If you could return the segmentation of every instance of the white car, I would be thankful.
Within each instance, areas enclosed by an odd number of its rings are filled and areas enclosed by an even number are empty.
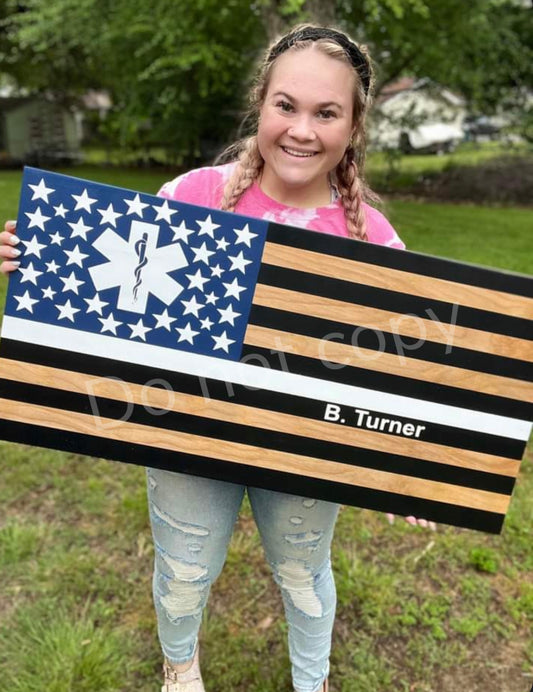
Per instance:
[[[439,123],[433,124],[424,124],[412,129],[408,131],[403,131],[400,135],[399,147],[405,153],[443,153],[453,151],[459,142],[463,141],[464,135],[463,130],[458,126],[453,124]]]

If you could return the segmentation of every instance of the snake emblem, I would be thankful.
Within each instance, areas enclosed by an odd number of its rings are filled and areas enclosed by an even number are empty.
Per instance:
[[[143,237],[134,244],[135,251],[139,259],[139,263],[135,269],[135,276],[136,282],[134,286],[133,293],[134,300],[136,301],[137,299],[138,290],[142,282],[141,275],[141,271],[148,261],[146,257],[146,248],[148,235],[145,231],[142,236]]]

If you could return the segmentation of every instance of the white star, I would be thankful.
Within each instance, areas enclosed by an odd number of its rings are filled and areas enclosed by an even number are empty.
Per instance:
[[[49,204],[48,195],[56,190],[46,187],[43,177],[39,184],[35,185],[29,184],[29,186],[34,192],[32,197],[32,201],[37,199],[41,199]]]
[[[188,244],[188,236],[194,232],[186,227],[185,221],[182,221],[179,226],[170,226],[174,234],[173,240],[180,240]]]
[[[66,212],[70,210],[64,207],[62,203],[59,205],[54,207],[55,212],[55,216],[60,216],[65,219]]]
[[[33,305],[39,301],[31,298],[27,289],[23,296],[13,296],[19,303],[16,309],[18,311],[24,309],[28,310],[31,313],[33,313]]]
[[[240,292],[244,291],[247,287],[240,286],[236,278],[230,283],[223,283],[224,287],[226,288],[226,292],[224,297],[228,297],[232,296],[239,300],[240,298]]]
[[[91,205],[97,201],[97,200],[89,197],[86,188],[81,195],[71,195],[76,201],[76,205],[74,211],[81,209],[83,209],[90,213],[91,213]]]
[[[41,289],[43,294],[43,298],[46,298],[53,299],[53,297],[56,293],[57,292],[52,289],[50,285],[48,288],[42,289]]]
[[[202,292],[205,283],[211,279],[202,276],[200,268],[194,275],[185,275],[189,280],[189,288],[197,288]]]
[[[25,251],[26,256],[32,254],[36,256],[40,259],[41,255],[40,253],[41,249],[46,247],[46,244],[40,244],[37,239],[37,236],[35,236],[29,241],[22,241],[26,248]]]
[[[71,264],[75,264],[81,268],[83,268],[83,261],[88,255],[81,252],[77,244],[73,250],[64,250],[64,252],[68,257],[66,264],[67,266]]]
[[[197,262],[202,261],[209,265],[209,257],[216,252],[207,250],[205,241],[200,248],[190,248],[195,254],[195,258],[192,262]]]
[[[100,315],[102,315],[102,311],[103,307],[107,306],[109,303],[102,301],[99,297],[97,292],[93,298],[84,298],[84,299],[88,306],[86,312],[88,313],[92,312],[96,312]]]
[[[72,271],[69,277],[59,277],[62,282],[64,283],[63,292],[70,291],[74,292],[77,296],[79,286],[86,282],[78,280],[75,275]]]
[[[82,217],[80,216],[79,220],[75,223],[67,222],[72,229],[71,238],[80,237],[85,241],[87,241],[87,232],[93,229],[93,227],[87,226],[84,222]]]
[[[189,301],[182,300],[180,301],[185,307],[184,315],[189,314],[193,314],[198,318],[198,312],[201,308],[206,307],[202,304],[197,302],[194,295]]]
[[[229,339],[227,336],[226,330],[219,336],[212,335],[212,337],[215,342],[215,347],[214,345],[213,350],[221,349],[225,351],[225,352],[229,352],[228,348],[230,344],[235,343],[235,340]]]
[[[156,212],[156,217],[155,221],[163,219],[170,224],[172,215],[176,214],[178,211],[170,209],[168,205],[168,201],[165,200],[162,206],[157,207],[159,206],[151,205]]]
[[[39,227],[43,231],[45,230],[44,226],[46,221],[50,220],[51,217],[44,216],[41,211],[39,206],[36,211],[32,213],[33,212],[25,212],[25,215],[31,220],[27,228],[31,228],[35,226]]]
[[[183,341],[187,341],[191,344],[193,344],[193,340],[195,336],[200,332],[192,330],[190,322],[183,328],[176,328],[176,330],[180,335],[177,342]]]
[[[60,265],[56,264],[55,260],[53,260],[50,262],[45,263],[47,268],[47,271],[50,272],[57,274],[57,272],[60,267]]]
[[[134,214],[138,215],[142,220],[143,216],[143,209],[149,206],[149,205],[140,201],[140,195],[136,194],[135,198],[131,200],[124,199],[124,201],[128,206],[129,208],[126,215]]]
[[[229,244],[224,238],[222,238],[216,241],[217,249],[221,250],[225,252]]]
[[[56,244],[60,246],[62,241],[65,238],[58,233],[60,232],[56,232],[50,236],[51,244]]]
[[[158,314],[154,314],[153,316],[156,320],[155,328],[163,328],[167,330],[167,331],[171,331],[170,327],[171,323],[175,321],[175,318],[170,317],[166,308],[162,313]]]
[[[110,203],[106,209],[97,209],[98,213],[102,216],[100,223],[101,225],[106,224],[110,224],[116,228],[116,219],[124,214],[122,214],[114,211],[112,204]]]
[[[205,295],[206,300],[206,304],[215,304],[219,298],[213,291],[208,294]]]
[[[214,224],[211,218],[211,215],[208,215],[206,219],[202,221],[197,220],[196,223],[200,226],[200,230],[198,235],[202,235],[206,234],[213,238],[214,238],[214,230],[220,227],[220,224]]]
[[[258,234],[252,233],[249,228],[249,224],[246,224],[243,229],[233,229],[237,235],[237,239],[235,242],[235,244],[243,243],[249,247],[251,247],[250,242],[252,238],[257,237]]]
[[[253,262],[245,259],[242,250],[236,257],[228,256],[232,263],[232,266],[230,267],[230,271],[237,270],[241,271],[244,275],[246,265],[247,265]]]
[[[211,321],[209,317],[204,318],[206,319],[200,320],[201,328],[204,329],[210,330],[214,323]]]
[[[59,310],[59,314],[58,319],[67,319],[74,322],[74,314],[80,311],[79,309],[72,306],[69,299],[64,305],[56,305],[55,307]]]
[[[122,323],[115,320],[113,316],[111,312],[107,318],[97,318],[102,324],[101,333],[106,332],[104,331],[109,331],[116,335],[116,331],[117,327],[121,325]]]
[[[235,318],[241,315],[241,313],[235,312],[230,303],[227,308],[223,309],[217,309],[221,316],[219,323],[227,322],[234,326],[234,322]]]
[[[130,338],[138,337],[145,341],[146,341],[146,332],[153,330],[149,327],[145,327],[142,321],[142,318],[140,318],[137,324],[126,324],[131,329],[131,333]]]
[[[218,277],[219,279],[224,271],[219,264],[218,264],[213,267],[210,267],[212,275]]]
[[[23,283],[29,281],[35,285],[37,285],[37,277],[43,274],[43,272],[35,270],[31,261],[27,268],[20,268],[19,270],[23,277],[20,282]]]

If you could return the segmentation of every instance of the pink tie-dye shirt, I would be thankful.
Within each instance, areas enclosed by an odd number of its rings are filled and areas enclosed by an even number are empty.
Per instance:
[[[315,208],[297,208],[284,205],[267,196],[255,182],[242,196],[236,207],[235,212],[243,215],[341,236],[349,236],[342,203],[337,199],[326,206]],[[212,208],[220,208],[223,190],[235,164],[230,163],[220,166],[195,169],[164,184],[158,194],[169,199]],[[367,223],[367,233],[370,242],[404,250],[405,246],[392,226],[380,212],[364,203]]]

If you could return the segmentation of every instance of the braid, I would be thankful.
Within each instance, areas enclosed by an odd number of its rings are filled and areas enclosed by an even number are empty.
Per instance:
[[[247,138],[244,142],[234,170],[225,186],[221,203],[221,210],[233,212],[241,197],[248,188],[252,185],[259,175],[264,163],[258,148],[256,135]]]
[[[362,204],[366,188],[359,174],[359,170],[355,158],[355,152],[353,146],[350,144],[343,158],[337,166],[336,171],[336,180],[345,214],[347,226],[350,237],[360,240],[368,240],[366,229],[366,222],[365,213]]]

